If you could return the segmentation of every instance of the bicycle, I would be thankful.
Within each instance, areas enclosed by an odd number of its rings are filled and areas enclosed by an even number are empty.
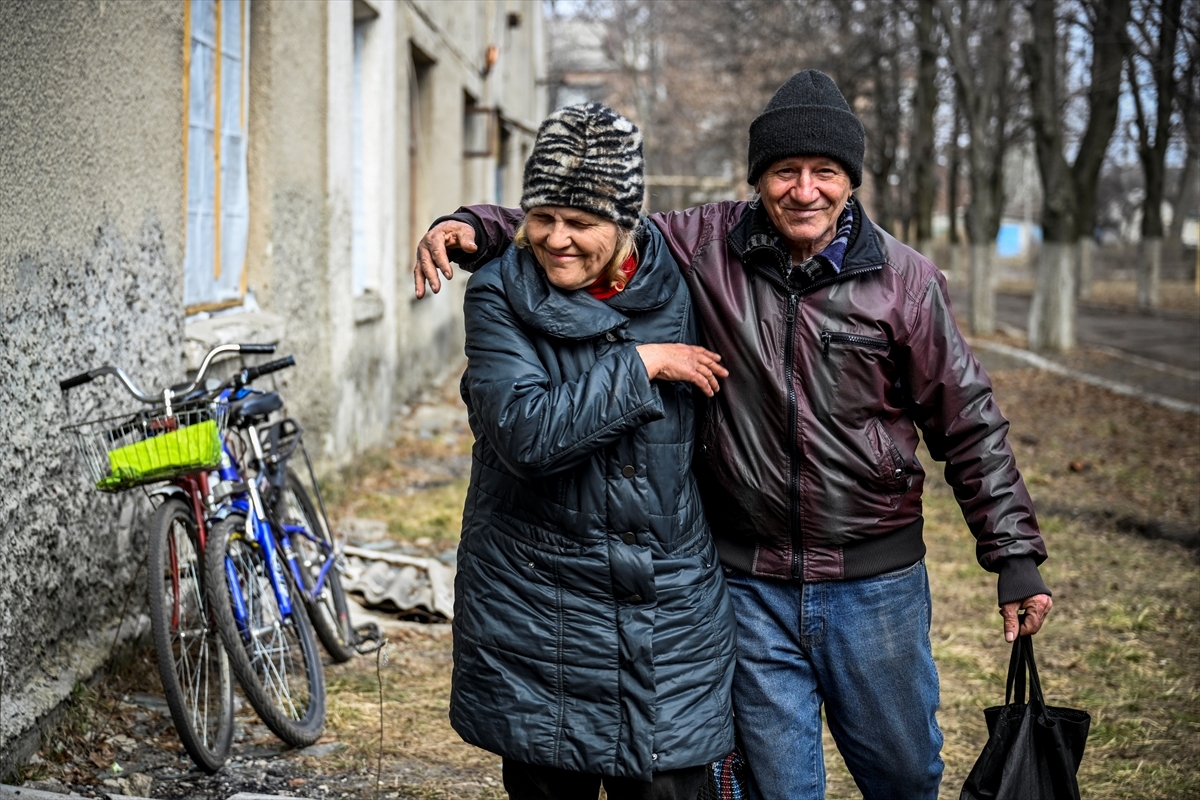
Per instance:
[[[120,367],[105,366],[59,381],[70,420],[69,391],[103,376],[116,376],[127,392],[148,408],[65,425],[87,477],[100,491],[119,492],[152,483],[168,482],[147,495],[162,498],[149,524],[149,610],[157,667],[170,713],[181,742],[193,761],[206,772],[215,773],[228,758],[233,736],[233,690],[229,662],[209,611],[203,566],[209,532],[205,508],[209,496],[208,471],[220,465],[221,437],[227,418],[227,406],[193,395],[216,357],[223,354],[261,354],[274,352],[274,345],[218,345],[206,355],[194,381],[152,394],[144,393]]]
[[[215,527],[205,561],[211,603],[234,670],[248,698],[265,723],[283,740],[298,747],[313,743],[321,733],[324,716],[323,672],[308,626],[310,622],[333,661],[345,661],[380,637],[372,625],[352,629],[339,573],[340,566],[310,458],[303,444],[301,427],[289,416],[267,425],[268,418],[284,404],[277,392],[241,392],[237,382],[220,396],[230,404],[230,430],[240,431],[241,453],[228,448],[213,495],[229,496],[231,513]],[[320,515],[300,478],[288,464],[297,447],[303,455],[309,479],[316,492]],[[304,603],[299,609],[293,601],[298,595]]]

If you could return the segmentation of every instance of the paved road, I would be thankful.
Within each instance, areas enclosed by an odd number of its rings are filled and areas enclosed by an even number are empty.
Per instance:
[[[1179,312],[1168,312],[1152,315],[1108,307],[1081,305],[1078,310],[1077,326],[1078,352],[1054,359],[1072,367],[1115,381],[1134,385],[1144,390],[1193,403],[1200,402],[1200,316]],[[997,294],[997,319],[1000,324],[1027,330],[1030,297],[1012,294]],[[952,302],[961,315],[967,301],[965,288],[954,287],[951,292]]]

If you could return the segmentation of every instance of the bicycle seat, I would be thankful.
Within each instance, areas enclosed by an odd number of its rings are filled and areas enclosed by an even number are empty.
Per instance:
[[[235,427],[243,427],[265,418],[272,412],[283,407],[283,400],[276,391],[263,394],[253,395],[245,399],[231,404],[229,424]]]

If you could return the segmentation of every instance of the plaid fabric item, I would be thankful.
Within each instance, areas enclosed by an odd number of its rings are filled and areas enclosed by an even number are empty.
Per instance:
[[[837,274],[841,272],[843,262],[848,246],[853,224],[852,204],[848,202],[843,211],[839,216],[837,232],[831,243],[820,253],[816,257],[821,258],[827,262]]]
[[[746,767],[739,750],[735,749],[724,759],[710,764],[708,784],[701,790],[697,800],[744,800],[748,797]]]

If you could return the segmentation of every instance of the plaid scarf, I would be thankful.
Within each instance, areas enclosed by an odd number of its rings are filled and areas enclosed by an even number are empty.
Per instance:
[[[821,258],[826,261],[835,273],[840,273],[849,242],[853,224],[852,204],[848,202],[839,216],[837,230],[834,238],[828,246],[821,251],[816,257]]]
[[[749,795],[747,769],[739,749],[735,750],[723,759],[709,764],[709,780],[699,793],[698,800],[747,800]]]
[[[764,206],[759,201],[755,206],[746,241],[746,248],[742,254],[743,261],[752,260],[764,265],[769,264],[774,266],[788,283],[795,268],[804,276],[803,280],[811,283],[825,276],[840,274],[853,231],[854,224],[853,203],[851,199],[839,215],[834,238],[826,248],[801,264],[795,264],[782,238],[771,222]]]

